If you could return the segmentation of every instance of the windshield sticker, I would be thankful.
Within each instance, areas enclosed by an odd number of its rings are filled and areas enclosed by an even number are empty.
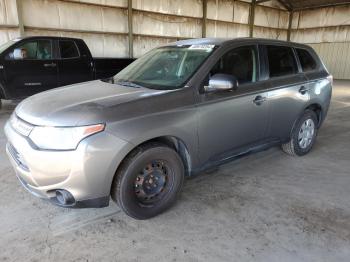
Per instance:
[[[215,46],[216,45],[192,45],[188,48],[190,49],[203,50],[204,50],[208,52],[212,50]]]

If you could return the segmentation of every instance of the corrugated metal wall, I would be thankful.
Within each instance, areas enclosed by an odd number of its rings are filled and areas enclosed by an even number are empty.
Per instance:
[[[10,39],[20,35],[19,22],[19,17],[23,25],[24,35],[44,35],[71,36],[83,38],[91,49],[94,56],[128,57],[129,53],[128,32],[128,0],[0,0],[0,44]],[[203,37],[203,0],[132,0],[133,52],[134,56],[138,57],[153,47],[180,39]],[[240,37],[249,36],[249,19],[250,5],[249,0],[207,0],[207,14],[205,36],[210,37]],[[267,3],[263,6],[257,7],[255,18],[255,36],[286,39],[286,30],[288,26],[288,12],[278,9],[282,7],[275,3]],[[17,11],[16,1],[20,5]]]
[[[19,25],[18,19],[16,1],[12,0],[0,0],[0,44],[6,42],[10,39],[17,37],[20,33],[19,34],[18,23]]]
[[[49,35],[70,36],[82,38],[86,41],[94,56],[119,57],[129,57],[129,49],[128,0],[0,0],[0,44],[20,35],[20,30],[24,31],[24,35]],[[163,44],[180,39],[202,37],[203,33],[208,37],[245,37],[249,35],[250,0],[207,0],[207,10],[205,32],[203,32],[203,0],[132,0],[133,53],[134,57],[138,57],[150,49]],[[336,78],[350,78],[349,70],[349,63],[337,49],[340,45],[346,51],[350,45],[350,6],[341,6],[337,7],[295,12],[293,13],[291,40],[313,45],[324,59],[326,64]],[[268,1],[257,6],[255,13],[253,36],[286,40],[289,22],[289,12],[282,7],[277,1]],[[339,61],[344,65],[345,69],[338,67]],[[340,43],[332,45],[333,42]]]
[[[168,0],[150,0],[146,1],[142,0],[133,0],[133,24],[134,44],[134,56],[138,57],[150,49],[156,46],[175,41],[178,39],[191,38],[196,38],[201,37],[202,31],[201,23],[203,14],[202,7],[202,2],[199,0],[178,0],[174,1]]]
[[[342,43],[324,43],[310,44],[321,57],[326,66],[335,79],[350,79],[350,42],[344,42]]]
[[[350,79],[350,5],[346,6],[341,6],[296,12],[293,16],[293,22],[291,40],[296,42],[307,43],[314,47],[323,60],[325,64],[334,77],[338,79]]]
[[[22,12],[25,35],[48,35],[67,36],[83,38],[85,40],[92,51],[94,56],[126,57],[128,53],[128,31],[126,1],[100,0],[61,1],[55,0],[22,0]]]

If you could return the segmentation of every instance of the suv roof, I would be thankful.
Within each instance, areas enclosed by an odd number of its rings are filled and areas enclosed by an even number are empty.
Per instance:
[[[234,43],[251,43],[272,44],[277,44],[281,45],[281,44],[289,46],[307,48],[311,48],[307,45],[301,44],[293,42],[289,42],[280,40],[261,38],[241,37],[237,37],[239,38],[204,38],[192,39],[182,40],[175,42],[167,44],[170,45],[217,45],[219,46]]]

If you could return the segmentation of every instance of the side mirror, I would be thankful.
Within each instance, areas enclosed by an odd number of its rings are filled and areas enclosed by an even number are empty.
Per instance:
[[[21,60],[24,59],[22,50],[20,49],[14,49],[13,54],[13,59],[17,60]]]
[[[237,89],[238,85],[238,80],[234,76],[227,74],[215,74],[210,78],[208,86],[204,86],[204,90],[207,92],[224,91],[233,90]]]

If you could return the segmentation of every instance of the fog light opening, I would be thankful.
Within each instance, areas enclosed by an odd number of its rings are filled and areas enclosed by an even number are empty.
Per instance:
[[[72,205],[75,201],[75,200],[71,193],[65,190],[57,190],[55,191],[56,195],[56,198],[59,204],[64,205]]]

